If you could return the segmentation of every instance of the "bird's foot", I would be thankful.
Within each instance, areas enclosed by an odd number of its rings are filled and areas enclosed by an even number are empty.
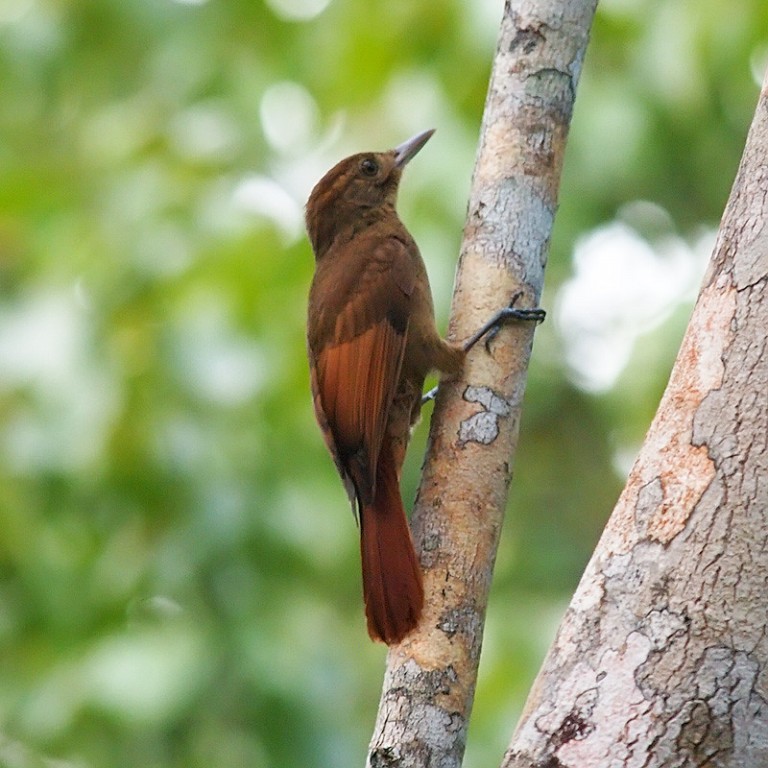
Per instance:
[[[513,297],[508,306],[504,307],[497,312],[463,344],[463,348],[467,352],[478,343],[481,339],[485,339],[484,345],[488,353],[490,353],[490,344],[498,333],[502,325],[510,320],[537,323],[543,322],[546,316],[546,311],[540,308],[524,309],[513,306],[523,293],[518,291]]]
[[[546,311],[540,308],[524,309],[513,306],[523,293],[518,291],[513,297],[509,305],[496,312],[486,323],[464,342],[463,348],[466,353],[481,340],[485,339],[484,346],[490,355],[490,344],[497,335],[503,324],[511,320],[518,321],[539,323],[544,321],[546,317]],[[421,404],[423,405],[436,398],[439,386],[435,386],[422,396]]]
[[[421,402],[422,406],[431,401],[435,399],[438,393],[439,385],[435,386],[427,392],[422,395]]]

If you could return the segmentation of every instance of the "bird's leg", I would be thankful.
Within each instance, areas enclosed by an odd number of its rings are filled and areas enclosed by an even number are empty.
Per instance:
[[[484,337],[486,350],[490,354],[490,344],[496,336],[504,323],[511,320],[540,323],[544,321],[546,313],[542,308],[525,309],[515,308],[514,305],[523,292],[518,292],[513,297],[509,305],[496,312],[486,323],[464,342],[463,348],[466,353]]]
[[[539,323],[545,321],[546,311],[540,308],[526,309],[515,308],[514,305],[523,292],[518,292],[513,297],[509,305],[499,310],[480,328],[464,342],[463,348],[466,353],[473,348],[478,342],[484,338],[486,351],[490,354],[490,344],[496,336],[504,323],[511,320]],[[422,396],[422,404],[434,399],[438,391],[438,385]]]

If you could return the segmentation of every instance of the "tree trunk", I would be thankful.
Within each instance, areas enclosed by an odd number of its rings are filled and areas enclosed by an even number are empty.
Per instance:
[[[753,768],[768,766],[768,433],[768,226],[768,78],[764,86],[708,271],[664,397],[626,485],[541,670],[503,764],[504,768],[615,766],[645,768],[695,766]]]
[[[458,767],[462,761],[477,672],[488,591],[511,477],[511,459],[516,444],[525,377],[534,331],[530,323],[503,329],[487,354],[481,343],[470,354],[461,380],[441,385],[430,434],[430,444],[413,518],[414,534],[425,578],[426,608],[420,627],[399,646],[390,649],[379,712],[367,764],[373,768],[421,766]],[[541,291],[567,132],[596,0],[517,0],[506,4],[485,110],[453,306],[452,336],[464,339],[519,292],[518,308],[536,307]]]

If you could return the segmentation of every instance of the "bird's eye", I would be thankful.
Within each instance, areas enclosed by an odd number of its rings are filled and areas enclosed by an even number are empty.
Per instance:
[[[361,161],[360,165],[360,169],[364,175],[371,177],[377,175],[379,168],[378,163],[374,160],[370,158],[366,158]]]

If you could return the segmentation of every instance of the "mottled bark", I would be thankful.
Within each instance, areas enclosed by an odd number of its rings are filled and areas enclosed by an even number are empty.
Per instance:
[[[420,627],[402,645],[390,649],[381,703],[367,763],[374,768],[420,766],[456,767],[461,765],[474,692],[489,587],[511,476],[511,459],[516,444],[526,370],[534,333],[531,323],[503,328],[488,354],[481,344],[471,352],[461,380],[441,385],[430,434],[430,445],[412,522],[425,578],[426,608]],[[463,340],[518,293],[518,307],[536,307],[541,291],[567,133],[596,0],[517,0],[506,4],[485,111],[454,298],[451,335]]]
[[[708,767],[757,768],[768,765],[768,332],[768,83],[766,79],[707,274],[664,397],[621,496],[535,684],[503,765],[507,768],[659,768]]]

